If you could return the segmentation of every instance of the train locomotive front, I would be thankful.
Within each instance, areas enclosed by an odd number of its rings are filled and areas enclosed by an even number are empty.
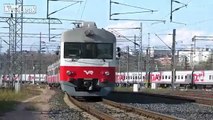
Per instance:
[[[115,36],[111,33],[103,29],[100,29],[96,27],[95,23],[91,22],[84,22],[79,26],[71,30],[67,31],[62,34],[60,45],[60,59],[59,64],[60,62],[60,82],[62,90],[66,92],[72,96],[105,96],[111,91],[112,91],[115,84],[115,79],[116,57],[116,40]]]

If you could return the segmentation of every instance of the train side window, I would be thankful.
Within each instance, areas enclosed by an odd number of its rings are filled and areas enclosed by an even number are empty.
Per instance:
[[[170,76],[168,76],[168,79],[170,79]]]
[[[209,75],[209,80],[213,79],[211,77],[213,76]]]
[[[189,79],[193,78],[192,77],[192,75],[189,75]]]
[[[180,75],[178,75],[178,79],[180,79]]]
[[[177,79],[177,76],[175,74],[175,79]]]
[[[145,79],[145,76],[143,76],[143,79]]]
[[[165,75],[165,79],[167,79],[167,75]]]
[[[162,79],[164,79],[164,75],[163,74]]]
[[[187,75],[185,75],[185,79],[187,79]]]
[[[183,79],[183,75],[181,75],[181,79]]]

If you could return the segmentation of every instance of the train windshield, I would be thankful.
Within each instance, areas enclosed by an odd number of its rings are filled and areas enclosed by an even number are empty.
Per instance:
[[[111,43],[73,43],[65,42],[64,45],[64,58],[78,58],[95,59],[112,59],[113,57],[113,44]]]

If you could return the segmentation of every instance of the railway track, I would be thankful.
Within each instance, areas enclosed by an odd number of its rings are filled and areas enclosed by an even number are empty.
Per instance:
[[[127,120],[131,119],[140,120],[174,120],[179,119],[179,118],[154,112],[143,109],[141,109],[134,107],[126,105],[119,103],[114,102],[109,100],[103,99],[103,101],[97,102],[91,102],[79,101],[71,97],[70,97],[66,94],[65,93],[65,97],[69,100],[74,104],[85,111],[99,119],[104,120],[120,120],[118,119]]]
[[[192,100],[196,103],[201,104],[213,106],[213,98],[207,98],[209,97],[205,98],[207,97],[201,97],[193,95],[189,95],[189,96],[181,94],[176,94],[172,96],[179,97],[186,98],[186,100]]]
[[[165,98],[173,100],[179,100],[191,102],[200,104],[213,106],[213,98],[211,97],[201,97],[190,94],[188,97],[187,94],[173,93],[175,94],[161,93],[156,93],[140,92],[136,93],[130,92],[115,92],[115,91],[112,93],[121,94],[133,94],[137,96],[147,96],[159,98]]]
[[[213,106],[213,99],[212,94],[208,94],[204,96],[205,95],[200,95],[196,93],[197,94],[193,93],[187,93],[189,94],[185,93],[176,93],[172,94],[167,94],[169,95],[165,94],[158,94],[168,98],[175,99],[180,99],[188,101],[190,101],[200,104],[209,105]],[[159,95],[157,94],[151,94],[154,95]],[[203,94],[205,93],[200,93]]]

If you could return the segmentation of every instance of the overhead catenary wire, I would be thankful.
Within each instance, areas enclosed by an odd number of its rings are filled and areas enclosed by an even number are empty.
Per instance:
[[[80,19],[82,19],[86,6],[87,2],[87,0],[85,0],[85,2],[81,15]]]

